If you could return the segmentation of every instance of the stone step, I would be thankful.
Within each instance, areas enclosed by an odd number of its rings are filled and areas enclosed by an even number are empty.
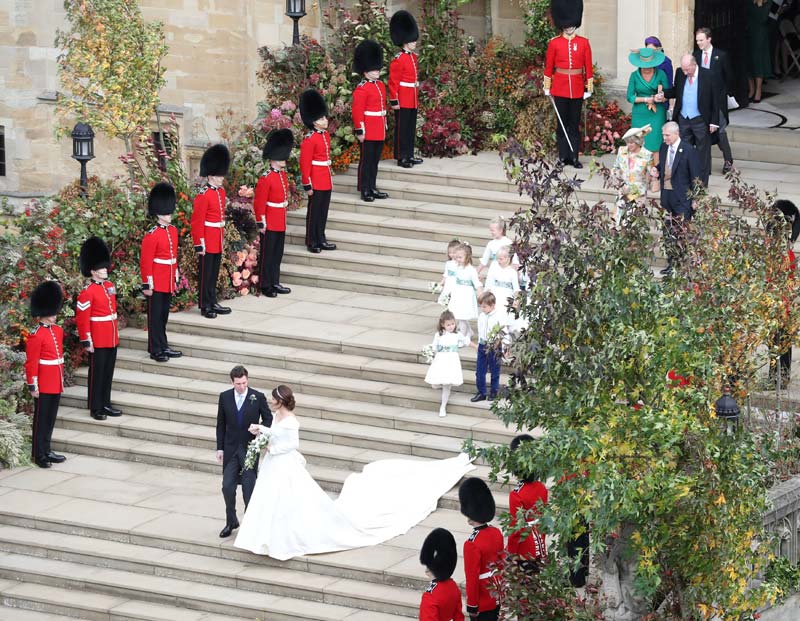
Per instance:
[[[434,457],[433,451],[451,450],[455,443],[470,438],[478,442],[507,443],[515,434],[496,419],[483,419],[455,414],[442,418],[430,412],[340,399],[334,400],[312,395],[302,395],[302,404],[296,411],[304,419],[300,438],[411,455]],[[153,396],[114,390],[111,399],[129,417],[142,417],[188,424],[215,425],[217,406],[213,403]],[[82,386],[70,386],[64,391],[61,403],[65,406],[75,408],[88,418],[86,407],[86,389]]]
[[[530,207],[530,200],[526,197],[520,197],[517,191],[495,190],[473,187],[458,187],[445,185],[435,177],[422,180],[415,177],[412,170],[404,176],[400,173],[396,178],[384,178],[378,175],[378,186],[393,199],[410,200],[426,203],[431,202],[438,203],[445,202],[449,204],[486,209],[490,213],[496,210],[503,212],[514,212],[521,208]],[[335,178],[336,190],[355,194],[357,179],[352,175],[342,175]]]
[[[412,433],[378,428],[374,430],[361,426],[350,424],[345,433],[338,434],[337,427],[345,427],[342,423],[303,418],[303,426],[301,430],[302,452],[311,464],[356,471],[372,461],[402,456],[436,459],[445,459],[459,455],[464,439],[439,436],[416,437]],[[63,407],[58,410],[57,427],[67,430],[193,448],[200,448],[212,453],[216,450],[216,417],[199,417],[193,424],[127,414],[120,417],[111,417],[104,421],[98,421],[90,417],[86,408]],[[332,441],[334,435],[340,442]],[[487,446],[478,441],[477,446]],[[354,444],[347,443],[352,437]]]
[[[382,295],[392,296],[422,300],[428,300],[432,297],[426,280],[380,274],[364,273],[360,271],[350,270],[339,270],[335,268],[307,266],[284,262],[281,266],[280,280],[281,284],[304,284],[310,286],[316,286],[329,287],[351,292],[364,293],[378,293]]]
[[[337,244],[337,250],[328,254],[334,254],[340,250],[389,256],[399,261],[405,258],[417,259],[430,261],[441,259],[442,269],[446,260],[446,254],[447,242],[441,242],[405,237],[393,237],[341,230],[329,235],[330,240]],[[305,245],[305,228],[297,225],[287,225],[286,238],[287,244],[301,246]],[[371,293],[380,294],[379,290]],[[285,266],[282,263],[282,271]]]
[[[114,426],[95,427],[98,433],[66,428],[59,422],[53,434],[53,444],[56,450],[79,455],[96,456],[114,460],[129,461],[163,467],[209,473],[221,475],[221,465],[216,462],[214,447],[202,448],[175,443],[175,439],[167,433],[151,430],[146,432],[151,437],[160,437],[161,441],[113,435]],[[409,459],[421,459],[413,455],[402,456],[392,453],[362,449],[355,450],[318,443],[303,441],[300,452],[307,458],[309,471],[320,487],[330,492],[339,492],[348,476],[354,472],[360,472],[364,465],[378,459],[392,459],[401,457]],[[439,500],[439,507],[457,510],[459,506],[456,486]],[[489,468],[478,464],[470,476],[488,477]],[[508,486],[500,483],[490,483],[500,496],[509,491]],[[353,455],[348,458],[335,455],[349,452]],[[159,421],[163,428],[165,421]],[[89,418],[84,412],[82,416]]]
[[[419,549],[425,537],[435,527],[446,527],[455,535],[459,551],[473,530],[457,510],[439,508],[407,533],[375,546],[337,552],[304,556],[282,562],[234,548],[233,538],[219,539],[218,534],[224,522],[224,505],[219,486],[221,479],[219,472],[211,474],[68,453],[66,462],[50,469],[22,468],[5,474],[0,481],[0,492],[4,497],[0,509],[0,523],[34,531],[49,531],[162,549],[236,561],[259,567],[276,567],[345,579],[424,590],[428,583],[419,564]],[[494,492],[499,514],[508,510],[507,494]],[[460,559],[454,576],[460,581],[464,575]],[[237,503],[241,517],[243,504],[240,497]]]
[[[488,225],[493,215],[485,209],[483,219],[477,224],[466,223],[458,216],[449,216],[445,222],[434,223],[429,220],[421,220],[416,218],[417,213],[423,210],[410,201],[403,201],[402,207],[398,205],[393,208],[388,208],[379,214],[331,210],[327,221],[326,230],[331,238],[335,237],[334,231],[349,231],[389,237],[398,237],[447,243],[455,237],[469,242],[476,247],[484,245],[489,238]],[[302,209],[288,213],[288,222],[300,228],[305,228],[306,210]]]
[[[100,567],[126,572],[187,581],[191,583],[231,588],[246,592],[254,592],[312,602],[340,605],[367,611],[414,617],[418,611],[420,593],[405,588],[316,575],[285,568],[261,567],[241,562],[182,552],[171,552],[160,548],[113,541],[102,541],[89,537],[42,530],[33,531],[19,527],[0,525],[0,551],[12,554],[73,563],[91,567]]]
[[[373,275],[388,276],[397,279],[411,279],[423,281],[430,296],[427,283],[440,280],[443,272],[443,262],[406,257],[400,257],[382,254],[361,252],[349,250],[344,247],[336,250],[314,254],[309,252],[305,246],[290,244],[285,247],[282,274],[289,265],[300,265],[318,270],[325,269],[356,272],[369,276]],[[331,240],[336,239],[335,232],[330,232]],[[446,242],[442,245],[446,250]]]
[[[472,207],[460,205],[454,205],[444,202],[424,202],[391,198],[369,203],[362,201],[358,195],[341,191],[332,192],[329,218],[336,213],[354,213],[385,217],[390,216],[412,219],[417,222],[424,221],[431,223],[445,223],[448,227],[453,225],[486,228],[489,220],[498,215],[509,219],[514,213],[514,208],[507,211],[497,210],[488,210],[482,207]],[[435,183],[440,177],[434,177],[430,182]],[[306,213],[303,209],[292,213]],[[508,191],[516,192],[516,188],[512,188]]]
[[[123,350],[118,353],[117,367],[114,378],[114,388],[129,392],[184,399],[216,404],[220,392],[230,385],[230,363],[186,356],[171,359],[168,363],[156,363],[145,351]],[[343,399],[403,407],[438,413],[441,401],[441,393],[429,387],[411,386],[268,367],[250,366],[248,370],[250,379],[254,385],[271,386],[286,384],[296,392],[299,407],[303,408],[302,395],[307,394],[336,399]],[[449,413],[473,416],[482,419],[493,418],[489,402],[470,403],[470,393],[456,392],[451,395],[447,408]],[[88,369],[84,367],[75,371],[76,384],[87,386]]]
[[[184,607],[167,605],[132,599],[79,589],[69,589],[33,583],[23,583],[13,580],[7,580],[8,587],[0,587],[0,595],[7,607],[0,606],[0,618],[4,621],[62,621],[76,619],[91,621],[252,621],[252,617],[248,618],[224,614],[220,615],[199,610],[191,610]],[[396,621],[398,616],[389,616],[383,621]]]
[[[353,607],[252,592],[240,589],[206,584],[197,584],[184,580],[162,576],[146,575],[117,569],[92,567],[78,563],[9,553],[0,555],[0,577],[11,578],[30,584],[52,586],[70,590],[97,593],[129,599],[135,599],[198,611],[254,618],[263,615],[270,619],[289,621],[335,621],[352,620],[354,615],[360,611]]]
[[[259,365],[268,360],[271,367],[297,370],[422,387],[428,365],[423,362],[407,362],[363,356],[357,356],[317,350],[238,341],[234,347],[229,340],[222,338],[204,337],[200,338],[189,334],[173,333],[169,338],[171,346],[188,356],[246,365]],[[465,384],[453,389],[459,391],[474,392],[475,350],[465,347],[460,350]],[[144,352],[148,346],[147,333],[138,329],[126,328],[120,331],[120,347]]]

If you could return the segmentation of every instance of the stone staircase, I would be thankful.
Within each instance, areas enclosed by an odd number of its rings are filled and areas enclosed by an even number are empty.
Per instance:
[[[236,362],[248,366],[251,385],[265,391],[282,382],[295,389],[301,421],[301,447],[315,480],[332,495],[339,491],[346,477],[372,461],[389,457],[444,458],[456,455],[467,438],[479,444],[507,443],[516,432],[499,423],[486,402],[473,405],[475,352],[462,349],[465,384],[453,392],[445,419],[437,417],[440,393],[423,384],[426,367],[418,353],[432,338],[439,312],[427,283],[440,278],[449,239],[468,239],[479,257],[488,236],[487,224],[494,215],[509,216],[528,203],[504,177],[496,155],[484,154],[457,160],[429,161],[411,172],[384,161],[378,183],[392,198],[365,204],[357,198],[353,173],[337,176],[328,227],[328,238],[338,244],[338,251],[312,255],[304,247],[304,210],[290,213],[282,281],[292,286],[293,294],[272,299],[247,296],[231,301],[234,313],[209,321],[194,310],[170,316],[170,343],[185,356],[160,365],[146,356],[146,332],[136,328],[123,329],[112,398],[126,415],[99,423],[85,411],[86,369],[77,371],[77,384],[65,390],[54,445],[70,457],[66,463],[47,470],[28,468],[0,472],[0,619],[14,621],[73,618],[98,620],[209,621],[256,619],[331,621],[386,621],[415,616],[426,580],[418,559],[419,546],[433,527],[452,529],[460,545],[471,530],[459,512],[455,488],[443,496],[435,512],[406,534],[378,546],[280,561],[245,553],[217,535],[224,521],[220,466],[214,461],[216,405],[219,392],[229,386],[228,372]],[[580,193],[588,201],[613,198],[595,179],[587,180]],[[507,486],[492,484],[499,510],[507,508]],[[478,462],[474,474],[486,477],[489,468]],[[464,577],[460,561],[454,577]]]

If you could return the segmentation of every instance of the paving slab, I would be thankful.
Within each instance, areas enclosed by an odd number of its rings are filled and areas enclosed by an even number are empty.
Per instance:
[[[69,480],[76,476],[70,473],[58,471],[52,468],[47,473],[47,477],[41,476],[39,467],[30,467],[32,468],[19,469],[10,476],[0,479],[0,485],[7,488],[34,491],[45,491],[52,487]]]

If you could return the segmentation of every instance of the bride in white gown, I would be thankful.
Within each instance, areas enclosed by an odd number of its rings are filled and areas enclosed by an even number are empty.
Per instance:
[[[257,481],[234,546],[283,560],[306,554],[321,553],[374,545],[404,533],[421,521],[436,508],[438,499],[474,468],[465,454],[446,460],[419,460],[387,459],[367,464],[362,473],[350,474],[338,498],[333,501],[305,469],[306,460],[299,452],[299,422],[293,411],[295,402],[291,389],[282,385],[272,391],[271,407],[274,412],[272,428],[252,426],[251,431],[271,434],[267,450],[261,461]]]

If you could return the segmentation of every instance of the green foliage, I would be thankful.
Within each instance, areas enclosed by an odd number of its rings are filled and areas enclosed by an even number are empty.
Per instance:
[[[522,4],[524,11],[524,19],[526,27],[526,34],[527,46],[533,56],[544,57],[549,41],[559,33],[551,21],[549,10],[550,6],[550,0],[524,0]]]
[[[12,468],[25,462],[30,451],[29,435],[28,431],[30,427],[29,418],[23,404],[20,404],[18,395],[28,391],[24,388],[24,375],[21,371],[25,356],[4,344],[0,344],[0,371],[2,371],[2,380],[0,384],[0,463],[3,467]]]
[[[68,117],[76,116],[109,136],[124,139],[127,145],[140,126],[148,126],[159,102],[159,92],[164,84],[165,69],[161,63],[167,52],[163,28],[160,22],[146,22],[143,18],[137,0],[65,0],[64,5],[69,29],[56,32],[55,46],[63,51],[58,59],[59,76],[62,88],[57,107],[64,123]]]
[[[773,585],[779,589],[781,594],[781,601],[796,591],[800,590],[800,566],[793,566],[790,560],[785,557],[780,557],[771,561],[767,567],[764,577],[765,581]]]
[[[714,415],[713,406],[725,383],[752,376],[758,364],[757,348],[784,322],[776,311],[796,296],[796,286],[783,266],[786,249],[783,230],[765,225],[775,221],[768,203],[755,190],[736,181],[730,195],[756,224],[755,228],[711,198],[699,197],[698,215],[692,226],[678,276],[664,282],[653,279],[651,264],[655,243],[650,208],[644,202],[632,205],[621,227],[616,226],[605,204],[588,205],[576,197],[580,182],[567,180],[540,147],[530,154],[512,143],[505,153],[508,166],[532,200],[532,208],[517,215],[513,223],[518,240],[516,249],[531,279],[531,291],[521,310],[532,326],[514,345],[509,400],[496,408],[498,416],[511,428],[544,430],[542,439],[518,449],[525,467],[557,482],[539,524],[544,531],[566,541],[586,523],[591,524],[593,550],[605,555],[607,542],[627,533],[619,542],[637,561],[635,582],[638,594],[655,609],[664,601],[675,617],[737,619],[761,606],[771,590],[746,588],[766,562],[762,518],[766,505],[767,467],[749,430],[729,436]],[[513,469],[506,447],[480,450],[498,476]]]

